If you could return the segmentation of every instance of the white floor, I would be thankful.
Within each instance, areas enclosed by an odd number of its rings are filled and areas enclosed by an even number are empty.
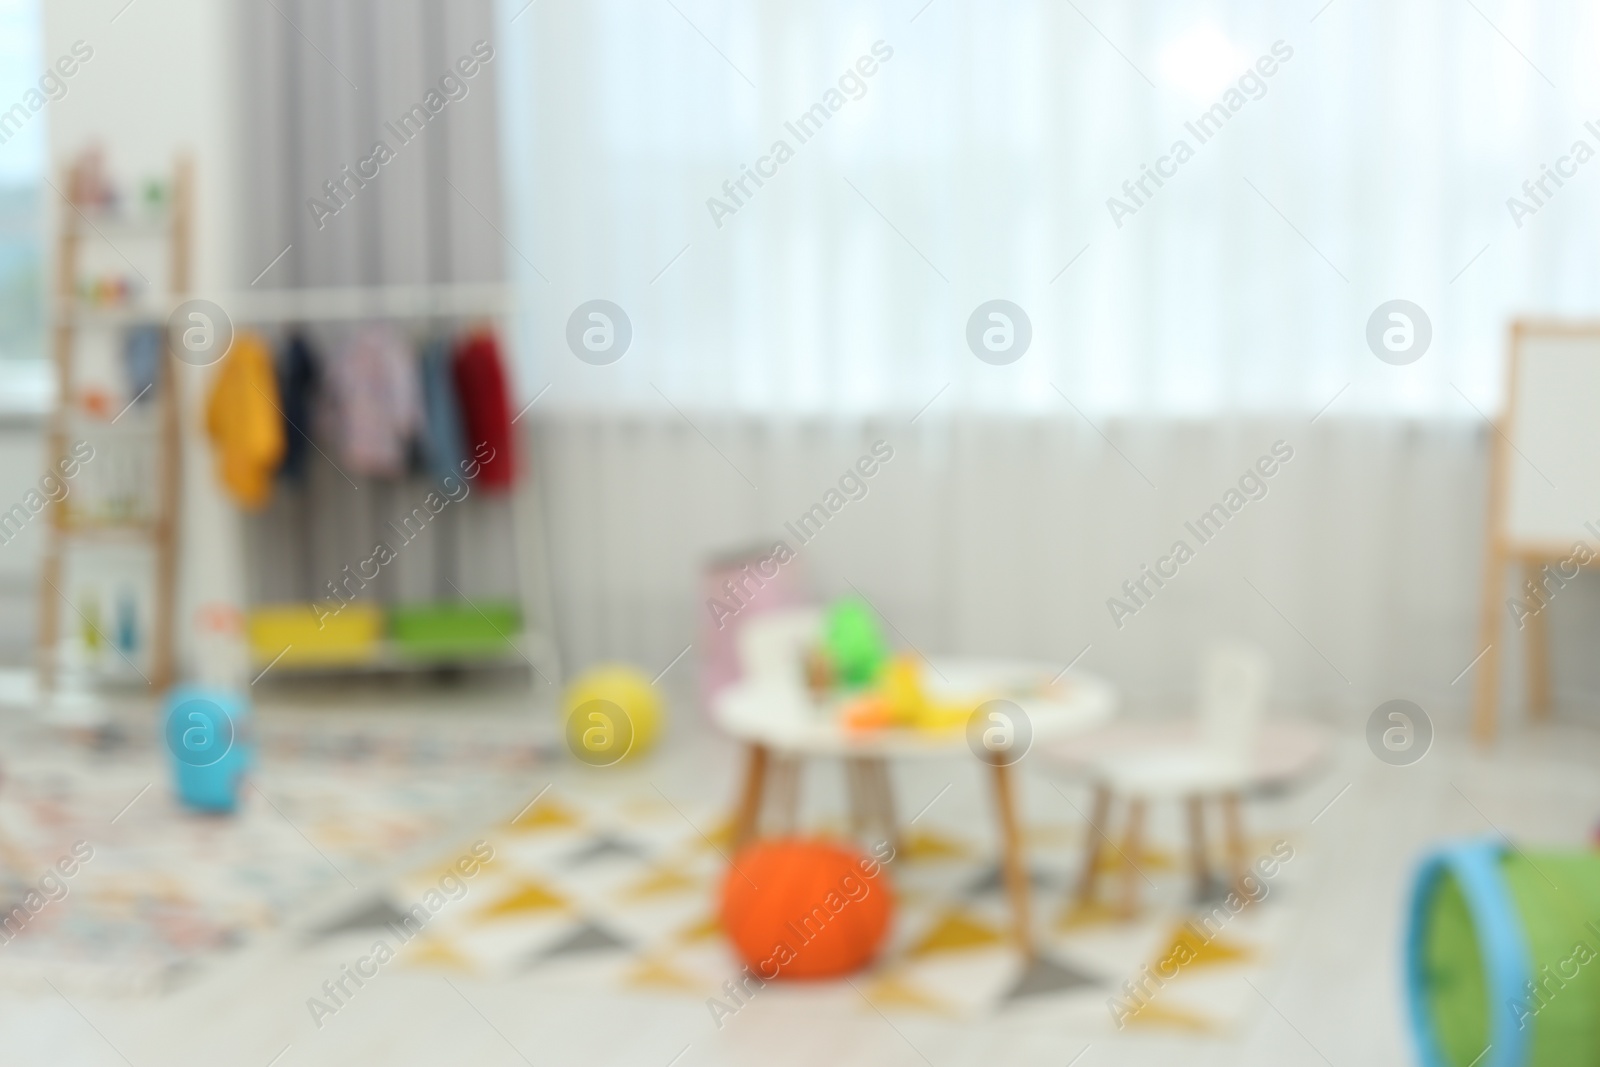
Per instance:
[[[287,938],[258,945],[188,987],[159,1000],[0,996],[0,1063],[7,1065],[203,1065],[309,1067],[313,1065],[562,1064],[697,1067],[701,1065],[1000,1064],[1170,1064],[1176,1056],[1202,1064],[1364,1067],[1413,1063],[1397,974],[1402,904],[1412,865],[1428,843],[1442,837],[1502,833],[1519,842],[1583,847],[1600,814],[1600,732],[1558,725],[1513,735],[1488,754],[1447,733],[1418,765],[1396,769],[1374,759],[1352,725],[1326,775],[1275,806],[1271,819],[1298,827],[1314,877],[1302,879],[1294,926],[1259,994],[1259,1009],[1242,1032],[1227,1038],[1138,1035],[1088,1041],[1043,1010],[1018,1010],[973,1025],[904,1016],[891,1021],[863,1007],[843,1011],[798,992],[755,1000],[719,1031],[698,1002],[554,992],[521,979],[491,984],[415,972],[385,973],[321,1031],[313,1025],[304,1003],[328,974],[330,963]],[[681,728],[655,760],[625,773],[641,775],[674,798],[726,798],[732,786],[732,753],[696,728]],[[972,777],[934,766],[897,780],[903,810],[915,810],[950,780],[958,783],[939,805],[984,805]],[[1027,778],[1025,809],[1061,819],[1062,800],[1036,772]],[[574,792],[593,782],[593,770],[560,765],[530,781],[530,794],[549,781]]]

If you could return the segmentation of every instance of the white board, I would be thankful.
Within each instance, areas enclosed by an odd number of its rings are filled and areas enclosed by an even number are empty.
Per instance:
[[[1536,548],[1564,554],[1575,541],[1600,542],[1600,537],[1584,528],[1585,521],[1600,529],[1600,330],[1582,331],[1572,327],[1525,325],[1513,336],[1511,403],[1503,429],[1510,447],[1504,450],[1505,494],[1502,531],[1508,548]]]

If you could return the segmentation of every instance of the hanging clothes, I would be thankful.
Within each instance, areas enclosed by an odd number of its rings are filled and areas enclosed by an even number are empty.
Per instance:
[[[428,471],[440,481],[450,478],[460,481],[465,473],[462,464],[466,457],[462,436],[462,417],[452,369],[452,357],[448,340],[435,337],[424,346],[421,359],[421,384],[426,425],[426,458]]]
[[[408,446],[423,426],[419,383],[412,350],[392,328],[378,324],[359,330],[332,365],[328,376],[337,416],[335,422],[341,460],[351,473],[396,479],[405,475]]]
[[[309,437],[320,374],[315,352],[303,331],[296,327],[279,355],[277,371],[286,445],[282,464],[279,473],[285,480],[300,483],[304,481],[311,448]]]
[[[512,486],[515,472],[514,443],[508,381],[495,335],[486,329],[470,333],[458,346],[453,364],[454,378],[463,417],[466,450],[470,460],[481,464],[477,479],[479,485],[492,490],[507,490]]]
[[[166,350],[166,335],[164,326],[149,324],[131,326],[123,337],[123,357],[129,397],[141,406],[154,400],[156,395],[154,388],[158,382],[162,359]]]
[[[272,477],[284,453],[285,439],[272,360],[266,340],[256,333],[244,332],[236,337],[220,368],[206,407],[206,428],[217,455],[218,474],[223,486],[242,506],[253,510],[262,508],[270,498]]]

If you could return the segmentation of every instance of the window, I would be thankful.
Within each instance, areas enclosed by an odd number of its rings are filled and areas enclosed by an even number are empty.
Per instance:
[[[547,405],[662,407],[659,393],[684,406],[776,412],[914,412],[945,389],[932,415],[958,410],[1063,412],[1062,393],[1085,411],[1187,417],[1278,411],[1382,412],[1471,419],[1499,403],[1506,321],[1517,314],[1593,316],[1600,270],[1600,160],[1600,67],[1592,62],[1600,15],[1591,6],[1549,3],[1264,5],[1247,0],[1055,0],[898,2],[681,0],[675,5],[598,0],[588,5],[533,5],[508,26],[507,104],[510,267],[524,276],[535,387],[554,381]],[[568,351],[569,316],[591,299],[613,300],[631,319],[631,350],[602,374]],[[1367,349],[1367,321],[1390,300],[1415,301],[1431,318],[1433,351],[1409,366],[1389,366]],[[968,317],[992,299],[1015,301],[1031,317],[1032,349],[1010,366],[987,366],[968,349]]]
[[[35,86],[43,68],[40,11],[37,0],[0,0],[0,362],[38,359],[43,353],[44,315],[41,190],[45,164],[45,114],[30,112],[26,105],[14,109]]]

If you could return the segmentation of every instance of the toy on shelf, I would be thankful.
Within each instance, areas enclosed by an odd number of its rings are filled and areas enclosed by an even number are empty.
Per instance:
[[[96,143],[82,153],[68,180],[68,195],[71,202],[84,212],[102,220],[120,220],[126,211],[131,213],[129,221],[159,222],[164,220],[171,207],[174,197],[173,183],[161,175],[144,177],[127,190],[121,189],[108,168],[103,147]]]
[[[130,326],[122,334],[122,352],[126,399],[119,409],[133,403],[145,408],[154,402],[152,392],[159,383],[160,372],[166,350],[166,337],[164,325],[141,323]]]
[[[115,632],[117,648],[125,655],[131,656],[138,651],[140,641],[137,598],[133,588],[124,585],[120,590],[116,604]]]
[[[140,209],[146,219],[159,220],[164,217],[169,208],[171,200],[171,183],[160,177],[150,177],[143,180],[140,185]]]
[[[138,665],[145,655],[145,625],[140,592],[136,586],[115,576],[120,568],[111,569],[103,565],[85,573],[72,604],[76,625],[76,635],[71,656],[72,665],[81,670],[119,674],[140,672]]]
[[[78,613],[81,619],[80,640],[82,645],[92,657],[98,655],[101,648],[103,631],[100,624],[100,597],[97,591],[85,590],[80,595]]]
[[[1600,928],[1600,853],[1574,851],[1530,852],[1492,840],[1457,843],[1442,847],[1423,861],[1412,888],[1404,965],[1413,1031],[1423,1067],[1554,1067],[1600,1060]]]
[[[114,396],[108,389],[93,384],[78,389],[78,408],[86,417],[103,421],[112,418],[116,413]]]
[[[106,215],[115,211],[117,203],[117,190],[107,168],[104,150],[101,145],[95,144],[84,150],[77,163],[71,170],[68,185],[68,200],[80,210]]]
[[[124,308],[136,303],[144,294],[147,288],[142,279],[136,276],[111,272],[80,278],[77,284],[77,297],[84,306],[97,309]]]

